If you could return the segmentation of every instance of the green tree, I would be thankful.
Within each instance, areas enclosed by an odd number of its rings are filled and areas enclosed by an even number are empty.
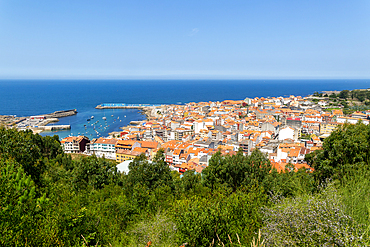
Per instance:
[[[271,165],[268,159],[258,150],[254,150],[250,156],[245,156],[242,150],[239,150],[236,155],[231,156],[229,155],[224,156],[219,152],[213,155],[209,162],[209,166],[204,169],[202,173],[204,177],[203,181],[205,185],[214,188],[215,186],[225,184],[234,190],[235,192],[239,186],[248,186],[255,183],[262,184],[265,178],[271,170]]]
[[[44,205],[47,201],[45,194],[37,199],[36,194],[36,187],[30,176],[27,176],[21,167],[11,160],[5,161],[0,159],[0,240],[0,246],[17,246],[26,245],[35,246],[39,245],[42,239],[38,238],[37,230],[38,228],[38,216],[43,209]]]
[[[95,189],[101,189],[105,185],[111,184],[116,182],[118,178],[117,170],[115,162],[106,159],[102,159],[98,158],[95,155],[87,157],[83,157],[79,159],[74,162],[74,167],[71,174],[72,176],[72,182],[77,190],[85,189],[88,185]]]
[[[341,180],[346,176],[350,176],[359,169],[368,169],[369,165],[370,151],[369,147],[370,141],[370,127],[365,125],[362,123],[355,124],[357,125],[345,124],[334,131],[333,131],[329,137],[324,140],[323,149],[314,152],[305,156],[305,160],[315,168],[314,175],[320,182],[324,181],[328,178],[332,178]]]
[[[315,181],[313,175],[309,172],[302,168],[297,171],[294,170],[292,165],[287,165],[287,166],[284,172],[278,173],[275,168],[271,172],[267,177],[266,181],[264,183],[264,187],[269,193],[269,195],[278,196],[288,197],[295,196],[312,193],[315,191],[316,187]]]
[[[165,159],[163,150],[159,150],[153,159],[153,162],[149,162],[144,154],[140,155],[131,162],[129,166],[129,172],[127,176],[127,182],[129,187],[134,188],[136,184],[140,184],[145,187],[150,191],[158,187],[163,186],[167,186],[173,189],[174,187],[173,180],[170,169]]]
[[[335,93],[333,93],[329,95],[329,98],[335,99],[337,96]]]
[[[339,98],[344,99],[348,98],[349,96],[349,90],[342,90],[338,95]]]
[[[11,158],[15,160],[17,164],[21,165],[23,169],[27,174],[31,176],[32,180],[38,185],[40,185],[41,181],[40,179],[42,174],[46,168],[42,158],[43,158],[40,146],[42,146],[42,139],[40,135],[34,135],[31,130],[23,131],[18,131],[15,129],[5,129],[4,127],[0,127],[0,158],[7,159]]]
[[[201,186],[201,174],[197,173],[193,170],[189,170],[184,173],[183,176],[180,181],[181,181],[181,188],[178,188],[185,192],[196,188],[197,186]]]

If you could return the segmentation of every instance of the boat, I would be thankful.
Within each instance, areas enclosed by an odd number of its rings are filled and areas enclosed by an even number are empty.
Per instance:
[[[101,118],[104,120],[106,120],[106,117]]]
[[[110,116],[113,117],[113,115]]]
[[[88,118],[87,121],[90,121],[90,118]]]
[[[94,116],[91,116],[91,119],[94,119]]]

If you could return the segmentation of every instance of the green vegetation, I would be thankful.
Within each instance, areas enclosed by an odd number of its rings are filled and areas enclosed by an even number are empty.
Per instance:
[[[151,240],[153,246],[180,246],[185,243],[189,246],[250,246],[258,240],[266,246],[366,246],[370,245],[369,230],[370,226],[369,163],[370,127],[361,124],[345,125],[334,132],[329,138],[325,139],[323,149],[307,156],[307,161],[316,169],[312,174],[302,170],[296,172],[289,165],[284,173],[277,172],[262,153],[257,150],[247,157],[240,151],[234,156],[222,156],[219,152],[213,156],[201,175],[191,171],[185,172],[181,178],[178,173],[171,171],[165,161],[163,151],[158,151],[151,163],[143,155],[131,162],[129,174],[121,174],[116,169],[115,162],[93,156],[72,158],[63,152],[57,137],[42,137],[29,131],[21,132],[11,129],[0,128],[0,246],[144,246]]]
[[[363,230],[358,223],[345,213],[344,207],[333,185],[330,185],[319,193],[312,195],[301,195],[294,198],[287,198],[281,201],[276,202],[276,205],[269,208],[265,208],[264,217],[266,224],[261,230],[268,246],[365,246],[363,238]]]
[[[368,148],[370,144],[370,128],[363,124],[354,125],[346,124],[341,126],[330,135],[325,141],[323,145],[323,149],[310,154],[306,155],[306,159],[316,170],[314,174],[318,181],[324,181],[329,178],[332,178],[341,181],[347,177],[351,177],[360,171],[367,172],[369,169],[370,149]]]
[[[323,98],[321,97],[329,97],[323,100],[328,101],[330,108],[326,108],[325,110],[330,112],[333,109],[342,109],[344,114],[348,115],[356,111],[361,111],[370,110],[370,89],[361,89],[359,90],[353,90],[351,91],[347,90],[343,90],[338,93],[332,93],[329,95],[327,94],[323,95],[317,92],[316,92],[311,96],[318,97],[312,99],[313,102],[317,102]]]

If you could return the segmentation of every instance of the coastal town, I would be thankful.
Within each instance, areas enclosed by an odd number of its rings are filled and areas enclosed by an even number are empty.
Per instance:
[[[172,170],[182,173],[188,170],[194,170],[199,174],[207,166],[212,155],[219,151],[224,155],[233,155],[241,149],[246,155],[251,154],[252,150],[258,149],[268,157],[272,165],[279,171],[283,171],[288,168],[297,170],[303,168],[312,172],[312,168],[304,160],[306,154],[322,148],[323,141],[337,126],[348,122],[354,124],[361,121],[365,124],[369,123],[368,118],[370,111],[354,112],[350,115],[345,115],[342,109],[338,108],[331,109],[327,100],[309,97],[289,96],[290,97],[252,98],[247,98],[243,100],[227,100],[220,102],[194,102],[181,105],[168,105],[146,106],[142,109],[147,116],[147,120],[138,122],[134,125],[123,127],[121,131],[112,133],[108,136],[90,140],[87,136],[71,136],[63,139],[61,143],[66,153],[80,153],[115,160],[122,171],[128,172],[128,164],[136,157],[143,154],[150,160],[154,157],[158,150],[163,149],[166,161]]]

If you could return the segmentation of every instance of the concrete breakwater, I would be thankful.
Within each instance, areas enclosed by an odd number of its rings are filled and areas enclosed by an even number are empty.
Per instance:
[[[131,120],[130,125],[140,125],[146,122],[144,121],[132,121]]]
[[[69,125],[52,125],[50,126],[38,126],[37,129],[40,129],[44,131],[62,130],[71,129],[71,126]]]
[[[144,104],[134,104],[116,103],[104,103],[94,107],[97,109],[143,109],[146,107],[156,106],[160,106],[162,105]]]
[[[57,118],[66,117],[70,116],[75,115],[77,114],[77,110],[75,109],[71,109],[73,110],[68,110],[56,111],[52,113],[43,115],[47,118]]]

